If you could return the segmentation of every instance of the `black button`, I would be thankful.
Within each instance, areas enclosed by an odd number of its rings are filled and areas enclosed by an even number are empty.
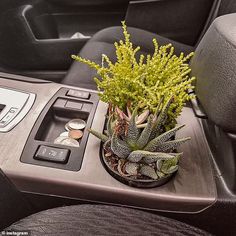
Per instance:
[[[90,112],[92,108],[92,104],[86,103],[84,103],[82,110],[83,111],[90,113]]]
[[[53,107],[58,108],[64,108],[65,104],[66,104],[67,100],[63,99],[59,99],[61,98],[57,99],[53,106]]]
[[[90,93],[88,92],[77,90],[70,89],[67,93],[67,96],[74,97],[78,98],[89,99],[90,95]]]
[[[45,146],[41,145],[38,150],[35,156],[34,155],[34,159],[46,161],[61,163],[65,163],[68,161],[69,151],[70,150],[58,148]]]
[[[67,108],[75,109],[80,110],[82,109],[83,104],[78,102],[76,102],[68,101],[65,106]]]

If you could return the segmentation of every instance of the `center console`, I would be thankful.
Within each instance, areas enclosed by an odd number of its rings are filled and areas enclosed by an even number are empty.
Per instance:
[[[21,161],[25,163],[56,168],[74,171],[79,171],[81,168],[83,158],[88,138],[88,132],[87,128],[91,127],[99,99],[97,93],[84,91],[77,89],[60,88],[50,100],[41,113],[38,118],[29,136],[21,156]],[[65,124],[73,119],[83,119],[86,123],[86,128],[84,129],[83,136],[79,143],[78,147],[69,146],[65,147],[59,144],[55,144],[54,141],[65,129]]]
[[[216,199],[216,190],[210,161],[211,153],[205,138],[202,127],[201,120],[196,117],[190,107],[185,107],[178,121],[187,125],[178,135],[191,137],[191,141],[180,148],[184,155],[180,162],[180,169],[174,178],[166,184],[157,188],[145,189],[132,188],[117,181],[106,171],[100,159],[100,141],[88,133],[88,127],[102,132],[107,112],[107,104],[100,101],[96,91],[87,90],[80,88],[57,84],[30,78],[0,74],[0,167],[7,176],[20,191],[60,197],[129,206],[161,211],[194,213],[202,211],[215,203]],[[72,146],[57,144],[54,140],[65,130],[65,126],[71,119],[83,119],[86,123],[83,136],[78,146]]]

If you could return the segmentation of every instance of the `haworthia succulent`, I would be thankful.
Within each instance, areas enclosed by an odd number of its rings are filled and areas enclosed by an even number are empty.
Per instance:
[[[138,150],[131,152],[127,159],[132,162],[138,162],[142,160],[146,163],[149,164],[154,162],[158,160],[165,160],[169,159],[174,158],[177,154],[172,153],[167,154],[169,153],[157,152],[152,152],[141,150]],[[182,155],[180,154],[178,154],[178,155]]]
[[[163,160],[157,160],[156,165],[157,171],[161,171],[162,163],[163,165]]]
[[[137,128],[141,129],[146,127],[147,125],[147,123],[142,123],[144,124],[137,125]]]
[[[143,156],[144,155],[135,155],[137,154],[135,153],[139,151],[134,151],[132,152],[131,152],[127,159],[128,160],[131,162],[135,162],[133,163],[140,162],[142,160]]]
[[[165,173],[166,174],[171,174],[178,170],[178,162],[179,158],[177,157],[173,158],[174,159],[164,161],[161,167],[161,172]]]
[[[163,143],[168,140],[175,135],[177,131],[184,127],[186,125],[182,125],[178,126],[160,135],[153,139],[148,143],[144,149],[145,150],[151,151],[155,151],[159,145]]]
[[[89,132],[98,138],[103,142],[104,142],[108,141],[109,137],[101,133],[91,129],[88,129]]]
[[[137,144],[138,149],[143,149],[146,145],[148,142],[152,131],[153,121],[153,117],[151,116],[149,116],[148,120],[147,125],[143,130],[137,141],[136,146]]]
[[[163,170],[161,171],[165,174],[172,174],[178,170],[178,165],[174,165],[176,166],[172,166],[167,170]]]
[[[161,178],[165,177],[165,174],[159,171],[156,172],[159,178]]]
[[[127,144],[123,141],[118,138],[116,134],[113,134],[111,141],[111,149],[114,153],[115,154],[119,157],[122,158],[127,158],[129,155],[131,151]]]
[[[165,104],[157,118],[153,126],[153,130],[151,134],[150,139],[152,139],[158,136],[160,132],[161,128],[162,127],[167,116],[167,113],[170,106],[172,102],[173,98],[172,96]]]
[[[127,162],[125,165],[125,170],[128,174],[132,175],[136,175],[138,174],[139,164],[130,162]]]
[[[190,140],[190,137],[187,137],[187,138],[172,140],[174,141],[170,141],[160,144],[156,149],[156,151],[161,152],[171,152],[179,146],[189,140]]]
[[[143,175],[151,178],[155,180],[159,178],[158,177],[154,169],[151,167],[147,165],[145,165],[141,167],[139,172]]]
[[[184,125],[178,126],[158,136],[159,135],[152,132],[159,132],[162,127],[163,123],[167,116],[168,106],[172,103],[170,98],[159,114],[153,115],[149,115],[147,123],[138,125],[136,124],[137,110],[134,111],[129,121],[127,121],[127,134],[125,133],[121,136],[114,132],[114,125],[113,116],[109,117],[106,128],[106,133],[104,134],[98,132],[90,129],[89,132],[96,136],[104,142],[103,146],[109,155],[114,154],[119,157],[117,171],[123,176],[137,176],[141,175],[146,176],[154,180],[164,177],[173,173],[178,170],[178,160],[182,153],[172,153],[173,150],[191,138],[186,138],[169,141]],[[120,111],[120,115],[122,116],[122,111]],[[146,115],[142,114],[144,119]]]
[[[177,156],[179,157],[183,154],[181,153],[170,153],[156,152],[151,152],[150,151],[150,155],[148,155],[142,159],[144,163],[150,164],[154,162],[168,160],[175,158]],[[151,155],[151,153],[153,153],[153,155]]]
[[[107,133],[110,138],[113,134],[113,132],[114,128],[112,124],[113,116],[112,114],[108,119],[107,126]]]
[[[129,123],[127,135],[126,139],[128,144],[132,147],[135,147],[139,136],[139,130],[136,125],[135,118],[137,111],[135,110],[132,115],[131,119]]]
[[[175,135],[177,131],[184,127],[186,125],[181,125],[177,126],[174,128],[158,136],[159,139],[161,143],[166,141],[168,140]]]

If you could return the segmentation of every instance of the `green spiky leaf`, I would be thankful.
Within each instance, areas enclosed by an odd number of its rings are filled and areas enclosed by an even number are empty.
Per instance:
[[[163,160],[157,160],[156,165],[157,171],[161,171],[162,163],[163,165]]]
[[[156,152],[152,152],[142,151],[147,153],[145,157],[143,157],[143,162],[148,163],[146,164],[151,164],[151,163],[164,160],[168,160],[176,157],[177,156],[179,157],[183,154],[181,153],[172,153]]]
[[[178,126],[158,136],[149,142],[145,148],[143,149],[149,151],[153,151],[157,150],[157,147],[161,144],[168,140],[175,135],[177,131],[184,127],[186,125],[182,125]]]
[[[127,159],[131,162],[135,162],[133,163],[140,162],[142,160],[143,156],[144,155],[140,155],[136,153],[141,151],[134,151],[132,152],[131,152]]]
[[[169,160],[164,161],[161,167],[161,172],[165,173],[166,174],[171,174],[178,170],[178,164],[179,158],[177,157],[174,158]]]
[[[93,134],[95,136],[101,140],[101,141],[105,143],[107,140],[108,142],[109,137],[104,134],[103,134],[92,129],[88,129],[89,133]]]
[[[179,165],[174,165],[176,166],[172,166],[167,170],[163,170],[161,171],[165,174],[169,174],[167,175],[172,174],[177,171],[179,167],[177,166]]]
[[[107,133],[109,137],[112,137],[114,130],[114,126],[112,120],[113,122],[113,115],[112,115],[108,118],[107,127]]]
[[[152,132],[150,136],[151,140],[152,139],[156,137],[160,134],[161,129],[165,124],[165,120],[167,119],[168,111],[169,108],[173,100],[173,97],[170,97],[164,106],[157,118],[155,123],[154,123]]]
[[[166,142],[161,144],[158,146],[157,145],[156,151],[161,152],[171,152],[181,145],[182,144],[190,140],[190,137],[185,138],[179,139],[178,139],[171,141]]]
[[[145,165],[140,168],[140,173],[143,175],[155,180],[159,178],[158,177],[154,169],[151,167],[147,165]]]
[[[125,165],[125,170],[128,174],[133,175],[137,175],[138,173],[139,165],[137,163],[127,162]]]
[[[131,148],[131,149],[136,148],[136,143],[138,139],[139,135],[139,129],[137,128],[135,118],[137,113],[137,109],[136,111],[135,109],[132,115],[131,119],[128,126],[128,131],[126,139],[127,142]]]
[[[165,177],[165,174],[159,171],[156,172],[159,178],[161,178]]]
[[[138,150],[131,152],[127,159],[132,162],[140,162],[142,159],[145,163],[149,164],[157,161],[158,160],[164,160],[171,159],[177,155],[181,155],[180,154],[157,152],[150,152],[142,150]]]
[[[128,145],[123,140],[119,139],[117,135],[115,134],[113,134],[111,141],[111,149],[115,155],[116,155],[121,158],[127,158],[129,155],[131,151]]]
[[[137,144],[138,149],[143,149],[146,145],[148,142],[152,131],[153,121],[153,117],[151,116],[149,116],[148,121],[146,126],[143,130],[140,136],[137,141],[137,142],[136,146]]]

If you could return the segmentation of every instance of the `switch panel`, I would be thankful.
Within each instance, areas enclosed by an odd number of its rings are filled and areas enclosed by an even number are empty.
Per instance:
[[[20,161],[24,163],[35,165],[72,171],[80,171],[82,164],[89,136],[88,130],[92,125],[99,101],[99,97],[97,92],[89,92],[89,99],[76,98],[68,97],[67,94],[70,89],[66,87],[67,88],[60,88],[54,95],[43,109],[37,119],[29,135],[21,156]],[[56,138],[63,132],[65,131],[65,127],[67,123],[75,119],[83,119],[86,123],[86,127],[83,131],[83,135],[79,141],[79,146],[73,146],[61,145],[54,143]],[[83,91],[82,89],[78,88],[78,91]],[[0,110],[5,108],[0,106]],[[73,90],[77,91],[77,87]]]
[[[52,147],[41,145],[38,150],[34,158],[38,160],[53,162],[62,163],[66,163],[68,160],[69,154],[69,150],[65,149],[58,148],[54,147]]]

